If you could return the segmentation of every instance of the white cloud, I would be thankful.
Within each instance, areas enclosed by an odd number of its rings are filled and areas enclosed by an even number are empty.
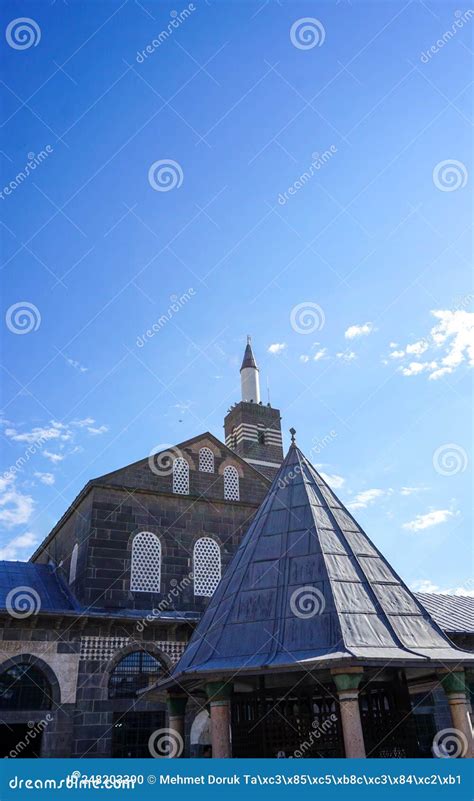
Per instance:
[[[325,355],[327,351],[327,349],[325,348],[321,348],[315,354],[314,353],[313,360],[317,361],[323,358]]]
[[[429,380],[436,380],[452,373],[462,365],[474,366],[474,313],[458,309],[454,310],[432,310],[431,314],[438,322],[431,329],[428,335],[422,339],[405,346],[405,348],[392,351],[390,358],[397,359],[412,356],[418,357],[429,351],[430,360],[425,362],[412,362],[399,368],[400,372],[406,376],[413,376],[424,372],[428,373]],[[392,348],[396,343],[391,343]]]
[[[409,496],[425,490],[428,488],[424,487],[402,487],[400,490],[400,494],[403,496]]]
[[[416,342],[406,346],[406,354],[414,355],[417,356],[421,355],[428,349],[429,345],[425,340],[420,340]]]
[[[44,472],[35,472],[34,475],[36,477],[40,480],[40,482],[46,485],[50,486],[54,485],[55,481],[55,477],[52,473]]]
[[[346,351],[344,352],[340,352],[336,353],[336,357],[346,362],[349,362],[357,358],[357,354],[353,351]]]
[[[43,450],[45,451],[42,451],[43,456],[50,460],[51,462],[55,464],[60,462],[64,460],[64,455],[52,452],[48,450]]]
[[[304,354],[302,355],[300,355],[299,359],[302,363],[306,363],[309,362],[310,358],[308,355]]]
[[[453,588],[443,588],[429,580],[423,579],[413,581],[410,587],[414,592],[425,593],[431,593],[446,594],[464,597],[474,597],[474,589],[471,589],[466,585]],[[466,583],[472,585],[472,581]]]
[[[284,351],[287,347],[287,343],[272,343],[268,348],[268,352],[272,354],[277,355]]]
[[[95,427],[89,426],[86,430],[91,434],[95,435],[99,435],[105,433],[109,430],[107,426],[103,425],[99,427]]]
[[[34,427],[31,431],[23,432],[19,432],[14,428],[6,428],[4,434],[10,439],[16,442],[25,442],[29,444],[56,439],[63,441],[68,441],[71,437],[67,429],[63,424],[52,420],[50,426],[46,427]]]
[[[70,358],[66,358],[66,362],[72,367],[82,373],[88,371],[88,368],[82,365],[76,360],[74,360]]]
[[[15,560],[24,555],[20,552],[27,548],[31,549],[38,541],[36,536],[32,532],[27,532],[12,539],[2,548],[0,548],[0,559],[5,560]]]
[[[320,471],[319,472],[324,481],[326,481],[332,489],[339,489],[345,484],[345,480],[342,476],[335,474],[328,474],[324,472]]]
[[[408,522],[403,524],[403,528],[415,532],[438,525],[445,522],[455,515],[454,513],[448,509],[444,509],[440,510],[434,510],[427,513],[417,515],[414,520]]]
[[[407,366],[402,366],[398,368],[401,373],[406,376],[413,376],[425,371],[434,370],[437,366],[437,362],[412,362]]]
[[[375,488],[363,491],[357,494],[354,498],[348,505],[349,508],[354,509],[361,509],[373,504],[377,499],[384,496],[388,491],[376,488]]]
[[[32,515],[34,508],[34,501],[32,497],[21,492],[15,485],[15,475],[10,475],[7,477],[3,476],[0,480],[0,521],[6,528],[10,528],[28,523]]]
[[[358,325],[352,325],[346,330],[344,335],[346,339],[353,339],[362,336],[366,336],[376,330],[372,322],[368,322]]]
[[[72,425],[76,427],[81,428],[87,427],[95,423],[95,419],[94,419],[90,417],[85,417],[87,418],[73,420],[71,424]]]

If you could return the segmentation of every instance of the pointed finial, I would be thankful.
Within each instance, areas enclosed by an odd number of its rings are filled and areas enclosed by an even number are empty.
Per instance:
[[[291,436],[291,443],[294,444],[295,444],[295,439],[296,431],[293,427],[289,429]]]
[[[247,335],[247,344],[251,344],[251,336],[249,335]]]

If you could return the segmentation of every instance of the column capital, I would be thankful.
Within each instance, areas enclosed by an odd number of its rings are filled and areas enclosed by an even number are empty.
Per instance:
[[[228,702],[231,698],[233,686],[230,682],[222,681],[216,681],[208,682],[205,687],[208,700],[212,703],[221,703]]]
[[[334,669],[330,671],[338,692],[351,691],[357,691],[363,676],[363,668],[350,668],[346,669]]]
[[[168,711],[170,717],[179,717],[185,715],[185,710],[186,704],[188,699],[186,695],[175,693],[168,693],[167,699],[167,703]]]
[[[458,671],[448,672],[444,671],[439,673],[440,681],[444,689],[447,694],[458,693],[466,694],[466,682],[464,670],[456,670]]]

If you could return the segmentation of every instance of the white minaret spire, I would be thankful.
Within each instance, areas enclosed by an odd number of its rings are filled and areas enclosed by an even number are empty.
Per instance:
[[[242,364],[240,371],[241,375],[241,383],[242,401],[260,403],[260,395],[259,372],[251,345],[251,337],[247,335],[247,343]]]

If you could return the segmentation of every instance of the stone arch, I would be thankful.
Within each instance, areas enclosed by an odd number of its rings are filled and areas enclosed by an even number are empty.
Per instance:
[[[203,708],[195,717],[192,722],[190,732],[190,744],[193,745],[203,745],[201,746],[211,745],[210,716],[207,710]]]
[[[108,662],[102,673],[100,687],[107,697],[108,688],[110,676],[114,669],[123,658],[132,653],[138,651],[145,651],[160,661],[163,665],[166,673],[172,672],[173,663],[168,654],[151,642],[139,642],[135,641],[117,650]]]
[[[44,673],[45,676],[48,681],[51,688],[51,693],[52,709],[57,708],[61,703],[62,698],[65,694],[62,690],[59,679],[53,669],[44,659],[29,653],[22,653],[5,660],[0,663],[0,674],[6,671],[10,668],[22,664],[27,664]]]
[[[244,472],[242,466],[238,460],[230,458],[226,458],[219,466],[218,473],[223,476],[226,467],[232,466],[236,469],[240,479],[244,478]]]

